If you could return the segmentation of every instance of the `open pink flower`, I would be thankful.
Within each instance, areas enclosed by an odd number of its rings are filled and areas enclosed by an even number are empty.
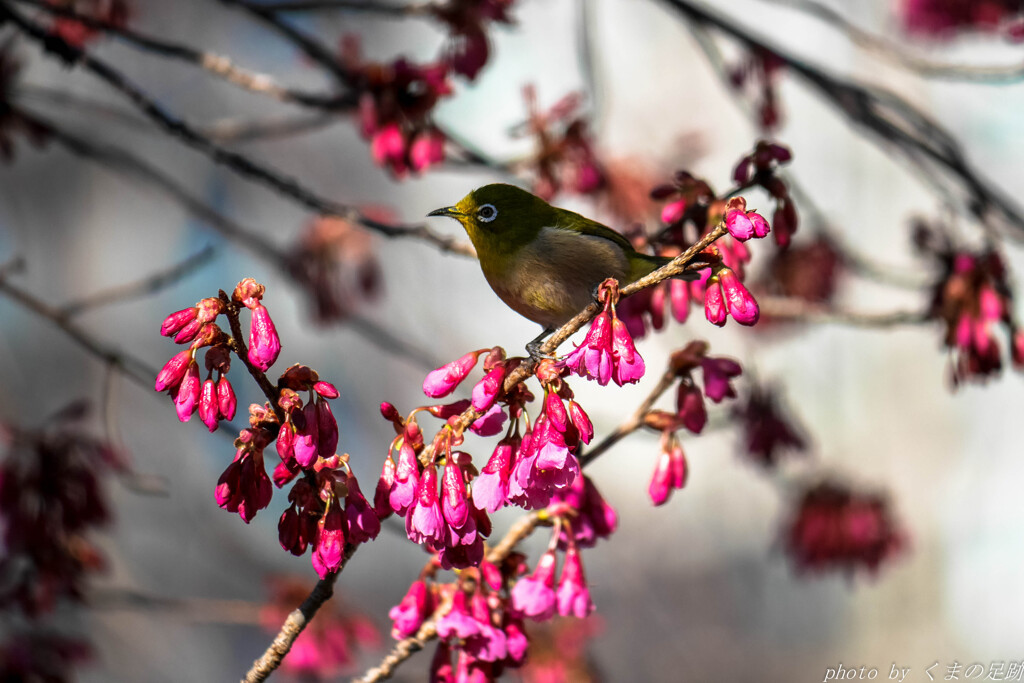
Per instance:
[[[438,495],[438,487],[436,465],[429,465],[424,470],[417,486],[416,495],[406,516],[406,529],[409,539],[418,544],[429,544],[434,547],[443,544],[445,527]]]
[[[556,609],[555,576],[557,560],[554,551],[548,550],[540,558],[533,574],[529,576],[520,578],[512,589],[511,596],[512,608],[521,615],[540,621],[550,619],[555,613]]]
[[[564,358],[563,362],[571,371],[580,376],[588,379],[595,380],[602,386],[606,385],[612,376],[612,319],[608,311],[602,311],[594,319],[582,344],[577,347]]]
[[[556,595],[558,612],[561,616],[583,618],[589,615],[594,609],[586,582],[581,558],[576,546],[572,543],[566,553],[563,568]]]
[[[434,611],[434,599],[425,582],[420,578],[413,582],[400,603],[389,611],[389,618],[393,620],[392,636],[396,639],[403,639],[415,634],[424,621]]]

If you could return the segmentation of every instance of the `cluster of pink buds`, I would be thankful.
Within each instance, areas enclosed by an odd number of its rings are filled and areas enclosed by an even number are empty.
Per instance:
[[[950,368],[953,388],[966,380],[984,380],[999,373],[1003,364],[1001,347],[996,335],[1000,328],[1004,330],[1008,340],[1012,362],[1019,369],[1024,369],[1024,332],[1013,316],[1013,293],[1004,262],[998,252],[991,250],[975,253],[954,248],[945,234],[922,225],[917,228],[917,242],[920,249],[939,263],[942,272],[934,288],[928,316],[943,323],[945,328],[944,343],[952,353]]]
[[[380,520],[374,508],[362,493],[355,476],[348,464],[348,455],[337,455],[319,460],[311,471],[307,470],[307,475],[295,482],[287,498],[291,504],[279,519],[279,539],[283,549],[297,556],[304,554],[307,548],[312,548],[311,558],[313,567],[321,578],[341,568],[345,560],[346,546],[356,546],[376,538],[380,531]]]
[[[811,241],[795,245],[785,250],[778,250],[772,256],[764,280],[759,283],[761,289],[780,295],[815,303],[827,303],[831,301],[836,292],[843,266],[843,256],[834,242],[826,236],[818,236]]]
[[[362,135],[370,141],[372,155],[377,164],[387,169],[397,178],[404,177],[409,171],[420,172],[444,160],[445,137],[429,120],[431,112],[440,100],[453,92],[448,79],[448,65],[444,62],[418,66],[401,57],[390,64],[367,63],[363,61],[357,39],[348,35],[343,41],[341,65],[346,73],[346,80],[353,90],[360,93],[359,108]]]
[[[249,427],[242,430],[235,442],[236,456],[217,482],[215,498],[218,505],[249,523],[272,499],[274,484],[279,488],[295,481],[288,497],[291,504],[279,518],[279,539],[284,549],[299,556],[312,547],[312,564],[321,577],[342,567],[347,549],[376,538],[381,524],[374,507],[363,497],[346,455],[337,455],[339,436],[337,422],[328,402],[340,396],[336,386],[321,379],[314,369],[296,363],[284,371],[273,386],[264,375],[260,386],[273,402],[249,405]],[[191,343],[190,348],[171,359],[158,376],[156,388],[172,392],[181,420],[187,420],[196,406],[212,432],[219,419],[232,419],[236,402],[227,377],[230,351],[244,358],[253,373],[260,375],[274,364],[282,348],[275,327],[261,301],[266,290],[249,277],[238,284],[230,300],[222,291],[219,299],[205,299],[195,306],[167,317],[161,332],[181,343]],[[240,337],[238,314],[245,307],[252,312],[248,349]],[[270,478],[266,472],[264,457],[266,448],[275,441],[280,461]],[[206,364],[211,374],[201,388],[195,352],[207,345]],[[226,314],[236,337],[229,337],[213,322],[220,314]],[[215,383],[212,378],[213,370],[221,374]]]
[[[334,678],[351,670],[358,663],[361,652],[376,650],[381,645],[381,634],[371,619],[356,610],[351,604],[339,603],[337,594],[335,599],[324,604],[318,611],[315,619],[299,634],[280,668],[302,680],[317,681]],[[270,581],[270,600],[260,611],[260,622],[268,632],[276,634],[291,611],[309,595],[312,587],[303,581],[275,577]]]
[[[730,73],[731,84],[738,90],[750,87],[755,93],[755,105],[758,111],[761,128],[765,130],[772,130],[780,124],[780,115],[775,86],[782,69],[785,64],[776,54],[764,48],[757,47],[748,51],[742,61]]]
[[[680,440],[674,431],[667,430],[662,432],[660,445],[661,449],[648,490],[650,498],[655,506],[660,506],[667,502],[673,491],[684,487],[688,476],[688,464]]]
[[[175,355],[166,363],[157,376],[155,384],[155,391],[168,391],[174,402],[179,421],[187,421],[198,408],[202,399],[204,403],[201,417],[211,430],[215,429],[221,412],[217,386],[223,380],[224,406],[227,420],[234,417],[234,393],[225,373],[230,368],[230,357],[228,353],[207,354],[207,381],[201,380],[199,366],[194,355],[201,347],[224,348],[227,343],[227,337],[214,322],[223,311],[225,304],[218,298],[208,298],[198,302],[195,306],[172,313],[162,322],[161,331],[162,336],[173,337],[176,343],[189,344],[189,348]],[[214,369],[220,374],[212,392],[204,386],[211,383]],[[210,414],[214,417],[212,427],[205,420]]]
[[[901,10],[904,29],[909,33],[940,39],[951,39],[961,32],[972,31],[991,33],[1001,31],[1012,40],[1019,41],[1024,38],[1024,28],[1021,23],[1022,6],[1018,0],[902,0]]]
[[[875,573],[882,563],[902,550],[906,544],[905,536],[898,526],[886,498],[881,494],[858,492],[838,482],[822,482],[812,486],[804,492],[791,519],[784,530],[784,541],[787,552],[799,571],[842,570],[851,573],[860,567]]]
[[[132,13],[128,0],[46,0],[47,4],[66,9],[116,28],[125,28]],[[51,30],[53,34],[73,46],[81,48],[99,35],[98,31],[73,17],[57,15],[54,19]]]
[[[604,387],[610,380],[621,386],[628,383],[636,383],[645,374],[645,365],[624,322],[616,314],[616,304],[619,297],[617,281],[608,278],[599,286],[598,297],[605,309],[595,317],[582,344],[566,355],[562,362],[570,371],[582,377],[596,381]]]
[[[92,538],[93,532],[108,521],[109,513],[104,484],[104,477],[126,467],[120,454],[108,444],[91,436],[74,423],[86,414],[83,404],[75,404],[60,412],[45,429],[29,430],[0,423],[0,440],[5,450],[0,467],[0,522],[4,549],[0,564],[0,609],[18,609],[30,617],[56,609],[63,600],[81,600],[86,576],[103,568],[106,560]]]
[[[798,225],[796,209],[785,183],[778,175],[778,168],[792,159],[792,155],[789,149],[781,145],[762,140],[758,142],[753,152],[739,161],[732,174],[737,184],[744,186],[756,185],[762,187],[776,202],[771,224],[774,229],[775,240],[780,247],[785,248],[789,246],[792,236],[796,232]]]
[[[87,641],[57,632],[52,626],[34,626],[16,626],[8,629],[0,646],[0,680],[11,681],[44,681],[48,683],[69,683],[77,679],[74,667],[93,658],[94,652]]]
[[[306,226],[286,256],[286,266],[289,273],[304,288],[313,318],[319,323],[327,324],[345,320],[363,304],[374,300],[382,291],[382,271],[374,250],[373,239],[369,232],[342,218],[322,216],[313,219]],[[387,221],[394,219],[391,213],[378,208],[367,207],[362,209],[363,215],[374,220]]]
[[[717,326],[724,326],[727,321],[727,317],[731,315],[737,323],[749,326],[756,324],[760,316],[759,305],[733,270],[727,267],[715,268],[706,283],[704,299],[705,315],[708,321]]]
[[[673,354],[670,361],[670,367],[680,381],[676,392],[676,411],[650,410],[645,417],[645,426],[661,432],[661,449],[649,487],[649,494],[654,505],[661,505],[668,501],[673,490],[684,488],[688,475],[688,464],[677,432],[684,428],[695,435],[702,432],[708,420],[705,397],[717,404],[727,398],[736,398],[736,393],[730,382],[743,372],[738,363],[728,358],[708,356],[708,343],[701,341],[694,341]],[[703,391],[698,385],[694,376],[698,368],[702,373]]]
[[[490,53],[490,47],[486,31],[486,25],[491,22],[511,24],[512,20],[507,13],[515,0],[450,0],[443,4],[432,4],[429,10],[450,29],[449,37],[446,45],[444,58],[454,72],[462,75],[470,80],[474,80],[487,61]]]
[[[605,185],[606,180],[602,166],[597,158],[585,119],[576,113],[582,104],[579,94],[568,94],[546,112],[541,112],[538,107],[535,89],[530,85],[523,89],[529,118],[521,131],[535,138],[537,147],[534,157],[536,178],[533,189],[536,194],[549,200],[563,190],[584,195],[597,194]]]
[[[805,451],[807,446],[793,417],[785,412],[775,390],[752,383],[749,395],[744,403],[734,408],[733,413],[738,420],[743,433],[744,453],[756,462],[766,467],[774,467],[783,451],[790,451],[800,453]]]

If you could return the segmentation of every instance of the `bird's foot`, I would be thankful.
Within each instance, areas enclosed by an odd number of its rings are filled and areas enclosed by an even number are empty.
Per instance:
[[[535,339],[526,345],[526,349],[531,359],[536,363],[538,363],[542,360],[550,360],[555,361],[559,360],[557,356],[553,356],[541,353],[540,348],[543,343],[541,339]]]

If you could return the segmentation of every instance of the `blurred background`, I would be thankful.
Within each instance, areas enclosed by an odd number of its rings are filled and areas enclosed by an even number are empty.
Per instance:
[[[596,462],[589,474],[619,514],[619,531],[584,556],[600,624],[588,647],[590,661],[605,680],[821,681],[828,666],[913,667],[909,680],[925,680],[926,666],[1024,660],[1022,453],[1016,422],[1024,405],[1024,386],[1007,359],[1001,375],[951,391],[940,322],[883,327],[829,323],[714,328],[697,312],[638,343],[650,372],[640,385],[621,388],[572,383],[601,436],[646,395],[671,351],[698,337],[743,364],[746,376],[779,386],[810,447],[771,471],[744,455],[737,429],[725,427],[683,440],[691,469],[687,486],[662,507],[652,507],[646,488],[659,450],[657,434],[637,433]],[[163,317],[250,276],[268,287],[264,301],[284,342],[278,368],[301,361],[342,391],[333,406],[351,464],[370,492],[393,434],[377,407],[389,400],[404,413],[425,402],[420,389],[425,372],[472,349],[501,345],[518,354],[536,327],[500,304],[473,261],[413,238],[391,240],[353,228],[342,269],[377,269],[370,297],[350,283],[347,319],[317,323],[310,296],[251,240],[230,238],[139,172],[97,163],[52,140],[38,149],[17,135],[13,160],[0,167],[0,261],[22,258],[25,268],[3,278],[54,306],[167,269],[208,248],[211,258],[158,292],[81,311],[72,321],[90,336],[158,368],[177,350],[157,333]],[[270,577],[291,576],[313,584],[309,559],[281,552],[275,524],[287,501],[282,493],[248,525],[217,507],[213,487],[232,457],[229,427],[211,436],[196,419],[180,425],[167,398],[118,375],[43,317],[6,296],[0,299],[0,417],[24,429],[39,427],[72,399],[91,400],[90,432],[123,446],[138,477],[109,482],[111,523],[95,536],[107,566],[88,580],[84,607],[62,608],[58,615],[91,643],[92,656],[75,671],[81,681],[232,680],[270,643],[259,611],[271,598]],[[516,0],[507,11],[516,23],[488,25],[491,56],[475,80],[455,79],[456,92],[433,110],[436,122],[488,160],[529,160],[536,140],[511,134],[529,116],[521,88],[533,84],[542,110],[579,91],[596,152],[606,165],[665,183],[680,168],[727,189],[735,163],[763,136],[755,102],[717,75],[685,16],[654,0]],[[794,152],[787,169],[847,248],[894,276],[889,282],[843,273],[831,306],[860,312],[925,311],[936,268],[914,251],[910,228],[916,216],[948,225],[966,244],[979,245],[987,232],[949,192],[939,192],[893,146],[851,125],[848,116],[784,67],[773,82],[780,120],[769,136]],[[99,35],[85,49],[122,71],[171,112],[219,134],[253,121],[304,122],[286,134],[223,141],[325,197],[411,224],[489,181],[532,182],[528,164],[508,170],[451,161],[399,181],[376,164],[353,116],[330,116],[234,87],[196,68]],[[816,69],[893,91],[950,132],[985,182],[1016,202],[1024,192],[1021,83],[927,77],[851,40],[848,32],[788,3],[735,0],[701,5]],[[294,253],[312,233],[313,213],[189,149],[142,117],[124,98],[78,66],[68,68],[22,37],[12,45],[24,68],[6,98],[74,136],[122,150],[160,170],[193,197],[284,253]],[[829,474],[887,496],[907,544],[875,571],[801,573],[784,551],[781,529],[793,510],[800,481]],[[133,1],[129,27],[212,52],[298,88],[325,91],[330,79],[285,39],[238,8],[204,0]],[[922,58],[973,65],[1020,63],[1020,48],[987,25],[967,24],[945,31],[908,30],[914,2],[828,3],[859,29]],[[427,556],[388,524],[378,539],[355,555],[336,585],[342,609],[365,615],[381,631],[381,646],[360,648],[349,676],[380,660],[389,645],[387,610],[399,602]],[[336,49],[344,35],[357,34],[367,60],[433,60],[445,39],[445,28],[429,20],[341,10],[296,13],[287,20]],[[565,191],[554,202],[626,229],[605,203]],[[732,65],[746,58],[742,45],[708,27],[705,34]],[[424,681],[430,649],[400,669],[395,680]],[[767,240],[750,244],[755,274],[778,248]],[[254,384],[237,377],[239,408],[263,401]],[[814,235],[814,220],[797,197],[802,222],[794,242]],[[1024,263],[1012,238],[1003,251],[1011,277]],[[434,231],[465,239],[456,222],[430,218]],[[770,212],[771,198],[758,189],[746,194],[750,207]],[[517,517],[507,509],[495,517],[496,537]],[[491,446],[470,438],[466,449],[484,459]],[[547,542],[538,536],[524,545],[534,560]],[[42,21],[46,12],[23,4],[18,11]]]

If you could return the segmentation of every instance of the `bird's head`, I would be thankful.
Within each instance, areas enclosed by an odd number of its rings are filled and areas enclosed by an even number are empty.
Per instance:
[[[467,232],[478,253],[482,256],[486,253],[505,253],[513,251],[535,239],[542,227],[555,225],[557,210],[542,199],[521,188],[506,184],[490,184],[472,191],[455,205],[430,212],[427,216],[446,216],[457,219]]]

